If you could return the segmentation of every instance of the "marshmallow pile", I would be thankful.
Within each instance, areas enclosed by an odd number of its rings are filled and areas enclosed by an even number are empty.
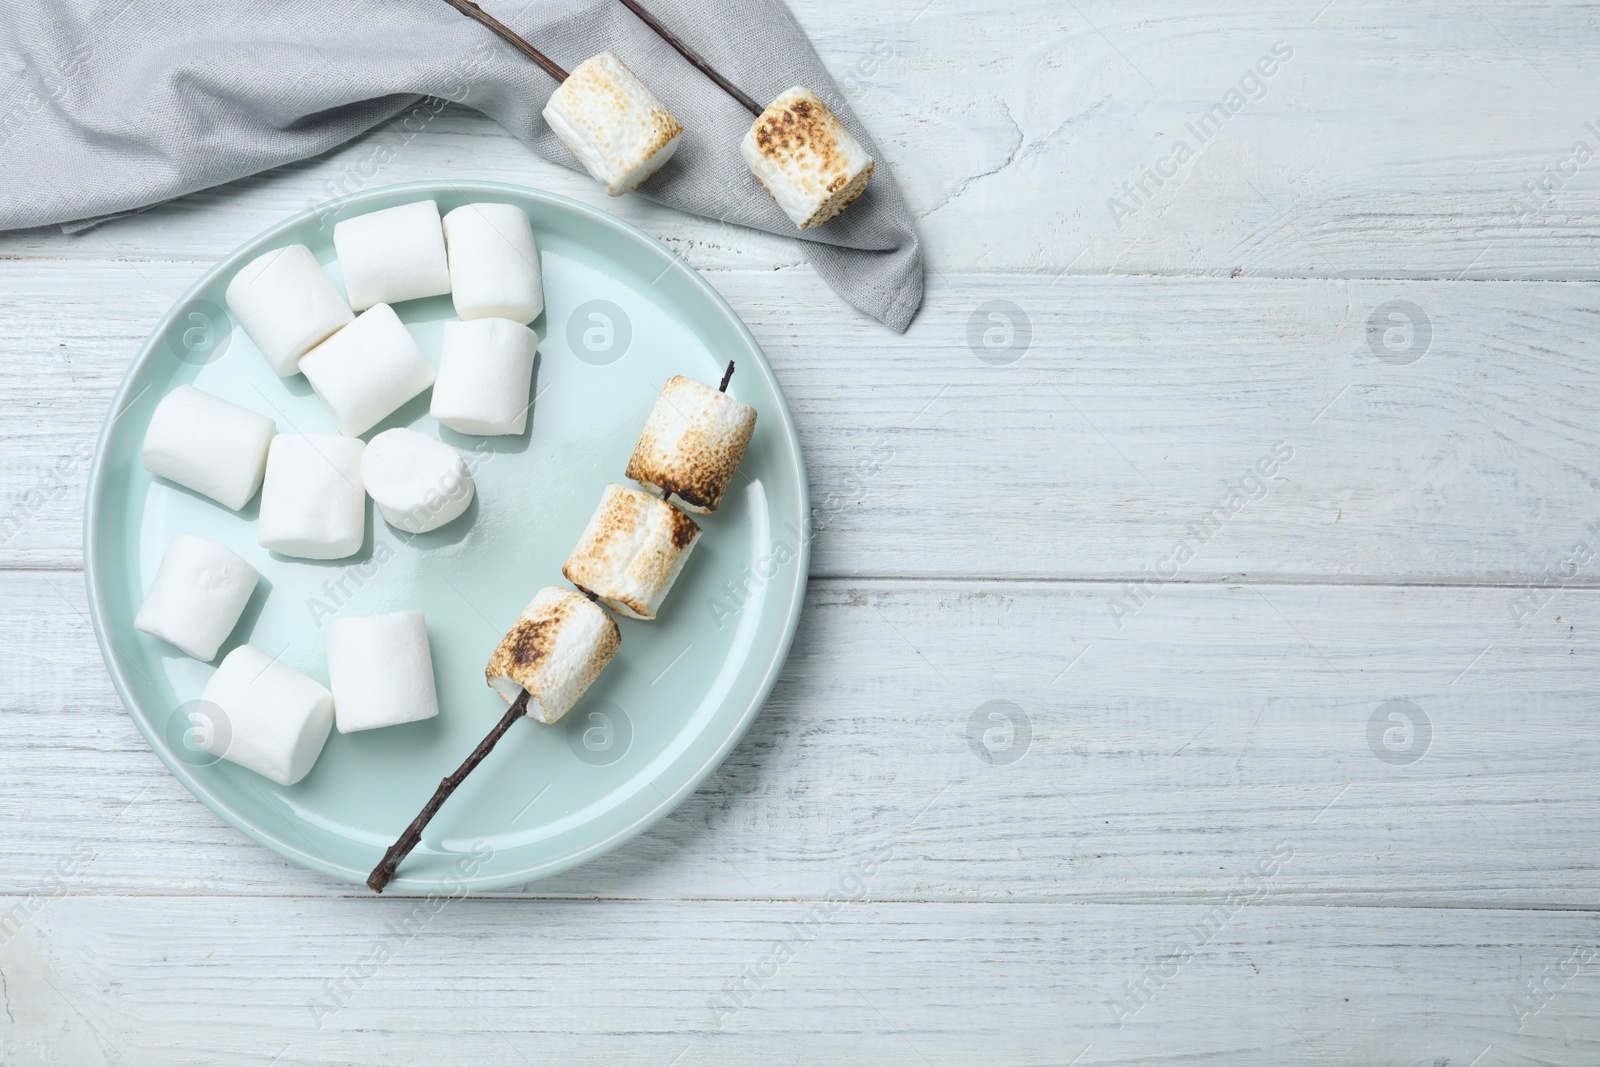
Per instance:
[[[510,704],[526,690],[528,716],[552,725],[569,712],[614,657],[620,645],[620,629],[600,604],[632,619],[653,620],[702,532],[698,524],[670,500],[675,494],[687,509],[703,514],[717,510],[753,434],[757,411],[718,390],[681,376],[673,376],[659,394],[627,468],[627,476],[655,493],[608,483],[599,504],[563,568],[563,574],[583,595],[554,586],[540,590],[492,653],[486,669],[486,682]]]
[[[275,420],[185,383],[158,402],[146,432],[142,457],[148,472],[238,512],[259,495],[256,542],[278,556],[321,561],[347,558],[363,551],[370,495],[379,517],[407,538],[437,529],[463,516],[476,492],[463,454],[435,436],[402,426],[366,435],[431,388],[430,412],[439,424],[466,435],[517,435],[526,430],[537,337],[528,325],[544,311],[541,274],[530,219],[519,207],[493,203],[463,205],[443,216],[430,199],[337,222],[333,241],[345,286],[342,294],[306,245],[292,245],[266,252],[241,268],[226,288],[225,300],[273,372],[284,378],[303,373],[339,433],[279,433]],[[201,707],[211,723],[201,747],[285,786],[301,781],[315,763],[333,726],[345,734],[431,718],[439,713],[425,620],[421,611],[333,619],[326,636],[328,687],[246,642],[227,652],[201,694]],[[261,578],[257,568],[229,547],[187,533],[169,543],[135,619],[136,629],[210,663],[239,624]],[[393,304],[450,294],[461,321],[446,323],[443,356],[436,372]]]

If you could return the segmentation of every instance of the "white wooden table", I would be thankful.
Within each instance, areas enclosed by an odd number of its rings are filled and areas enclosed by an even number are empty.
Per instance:
[[[926,235],[928,304],[903,338],[846,309],[804,265],[791,242],[604,196],[470,112],[448,109],[413,137],[385,127],[339,151],[69,238],[44,230],[0,238],[0,766],[0,907],[25,909],[0,949],[0,1063],[12,1065],[423,1064],[1589,1064],[1600,1062],[1600,665],[1600,101],[1595,7],[1524,0],[1317,0],[1198,8],[1186,0],[796,0],[797,12],[883,146]],[[216,819],[165,772],[121,708],[94,648],[79,566],[84,472],[112,391],[156,318],[210,263],[270,223],[343,189],[441,176],[516,181],[602,204],[671,244],[728,296],[776,365],[800,426],[820,517],[808,604],[786,673],[745,741],[690,802],[630,846],[557,879],[423,913],[290,866]]]

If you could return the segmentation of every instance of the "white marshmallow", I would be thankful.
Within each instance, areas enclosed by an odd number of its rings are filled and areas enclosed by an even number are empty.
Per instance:
[[[353,319],[351,309],[305,245],[292,245],[262,254],[240,270],[230,282],[225,293],[226,302],[269,365],[281,377],[297,373],[299,357]]]
[[[716,511],[752,437],[757,415],[756,410],[703,383],[676,374],[667,381],[654,405],[626,470],[626,476],[662,494],[671,493],[682,508],[699,514]]]
[[[668,161],[675,152],[684,128],[657,96],[613,53],[607,50],[579,64],[550,98],[542,114],[554,133],[609,194],[615,197],[634,189]]]
[[[510,705],[525,688],[530,694],[526,713],[542,723],[554,724],[570,710],[614,656],[621,642],[617,624],[605,611],[580,594],[557,587],[545,587],[535,596],[492,655],[485,673],[488,682]]]
[[[597,509],[564,566],[562,575],[581,589],[596,594],[602,603],[628,617],[646,620],[654,619],[664,598],[683,567],[701,531],[692,519],[668,502],[635,489],[609,483]]]
[[[430,404],[430,413],[436,421],[460,433],[474,435],[518,435],[524,431],[531,402],[529,394],[538,340],[536,334],[525,326],[501,317],[444,323],[440,365]]]
[[[376,305],[445,294],[450,291],[450,279],[439,213],[435,201],[428,200],[381,210],[341,221],[334,226],[334,242],[350,306],[357,311]]]
[[[235,511],[245,506],[261,485],[268,447],[277,429],[273,420],[186,384],[177,387],[160,401],[154,412],[143,443],[142,460],[147,471],[205,495]]]
[[[321,753],[334,721],[334,698],[321,684],[248,644],[230,651],[203,688],[200,700],[213,725],[200,740],[200,747],[287,787],[304,778]]]
[[[259,573],[235,552],[215,542],[189,534],[177,534],[169,544],[134,622],[135,629],[169,642],[196,659],[210,661],[236,625],[259,579]]]
[[[464,320],[498,317],[527,325],[543,311],[542,283],[538,255],[529,218],[520,207],[497,203],[476,203],[456,208],[443,217],[443,229],[446,238],[452,297],[457,315]]]
[[[395,428],[379,433],[368,443],[361,460],[362,483],[387,523],[409,533],[427,532],[451,522],[465,511],[474,496],[475,486],[460,452],[435,438],[411,429]]]
[[[354,554],[363,546],[365,531],[365,498],[360,465],[365,446],[361,439],[333,434],[282,434],[275,437],[268,457],[258,524],[258,543],[264,548],[289,556],[313,559],[338,559]]]
[[[342,432],[352,436],[361,435],[432,385],[436,374],[413,337],[390,306],[383,303],[369,309],[301,359],[300,368]]]
[[[874,170],[874,160],[818,96],[801,85],[785,91],[757,118],[743,140],[741,150],[752,171],[789,218],[802,230],[816,227],[838,215],[863,192]]]
[[[424,616],[419,610],[379,615],[336,618],[329,624],[326,643],[330,685],[335,698],[336,727],[342,734],[428,719],[438,715],[436,688]]]

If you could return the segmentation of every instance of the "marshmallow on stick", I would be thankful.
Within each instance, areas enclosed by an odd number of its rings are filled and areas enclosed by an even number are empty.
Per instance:
[[[142,461],[148,471],[206,496],[235,511],[245,506],[261,485],[270,443],[277,430],[273,420],[186,384],[177,387],[157,404],[143,442]]]
[[[665,496],[675,496],[683,508],[698,514],[716,511],[752,437],[756,419],[756,409],[731,399],[726,393],[681,375],[670,377],[658,397],[626,469],[626,476]]]
[[[611,196],[620,196],[640,185],[673,156],[685,127],[613,52],[604,51],[578,65],[550,98],[542,114],[554,133]]]
[[[300,357],[353,319],[351,309],[305,245],[293,245],[264,253],[242,268],[228,285],[224,299],[269,365],[281,378],[296,374]]]
[[[864,191],[874,171],[874,160],[814,91],[798,85],[783,93],[759,115],[742,142],[742,152],[751,170],[788,217],[801,231],[817,227],[841,213]]]
[[[406,856],[416,847],[427,824],[462,781],[481,763],[520,717],[528,715],[551,725],[566,715],[613,658],[621,642],[618,625],[594,601],[597,590],[586,590],[589,598],[554,586],[541,589],[491,656],[486,672],[488,682],[511,706],[455,772],[444,779],[426,804],[369,875],[367,886],[380,894]],[[687,516],[677,515],[687,527],[656,509],[678,510],[664,500],[631,498],[644,495],[612,484],[607,489],[600,508],[564,571],[599,584],[617,582],[619,609],[634,614],[626,597],[649,609],[636,616],[650,619],[670,586],[700,530]],[[718,391],[679,377],[669,382],[676,395],[722,413],[715,433],[701,433],[700,445],[722,437],[716,462],[705,468],[712,478],[695,484],[716,488],[710,511],[720,499],[753,431],[755,411],[724,396],[735,365],[730,361]],[[688,386],[736,405],[728,410]],[[630,573],[634,563],[650,560],[638,573]],[[670,399],[665,389],[656,410]]]
[[[449,5],[492,30],[532,60],[560,84],[542,113],[553,132],[612,197],[636,188],[671,158],[684,131],[680,122],[613,52],[602,52],[579,65],[570,74],[519,35],[469,0],[445,0]]]
[[[702,530],[678,508],[660,498],[616,484],[608,484],[597,509],[562,570],[568,580],[625,617],[652,620],[683,567]]]
[[[367,878],[368,888],[381,893],[402,861],[420,841],[423,830],[451,794],[482,761],[518,720],[529,714],[541,722],[554,723],[567,713],[615,654],[621,640],[616,623],[603,610],[579,594],[551,586],[535,596],[491,657],[486,673],[490,685],[511,704],[507,711],[455,772],[447,776]]]
[[[485,672],[488,684],[511,704],[522,690],[528,692],[527,714],[546,724],[555,724],[571,709],[614,656],[620,644],[620,633],[614,620],[585,596],[557,587],[545,587],[533,598],[492,654]]]
[[[710,66],[707,61],[677,37],[636,0],[620,0],[645,24],[757,119],[742,142],[742,152],[753,173],[795,225],[802,230],[814,228],[838,215],[863,192],[874,170],[874,160],[841,123],[819,95],[802,85],[790,88],[764,109]]]

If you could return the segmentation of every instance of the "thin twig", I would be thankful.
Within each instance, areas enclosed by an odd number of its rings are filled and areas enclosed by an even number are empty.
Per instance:
[[[735,362],[730,360],[719,387],[719,392],[725,393],[727,389],[735,368]]]
[[[623,4],[661,38],[753,115],[759,117],[764,109],[754,100],[735,86],[720,74],[702,57],[678,38],[635,0],[620,0]]]
[[[499,722],[483,739],[456,771],[442,780],[437,790],[400,837],[387,851],[382,860],[369,875],[367,886],[376,893],[381,893],[393,876],[398,866],[421,840],[422,832],[443,804],[462,782],[484,759],[517,720],[525,714],[529,696],[528,690],[523,690]]]
[[[560,83],[568,79],[568,72],[523,38],[470,0],[443,0],[447,4],[490,29],[526,55]]]

